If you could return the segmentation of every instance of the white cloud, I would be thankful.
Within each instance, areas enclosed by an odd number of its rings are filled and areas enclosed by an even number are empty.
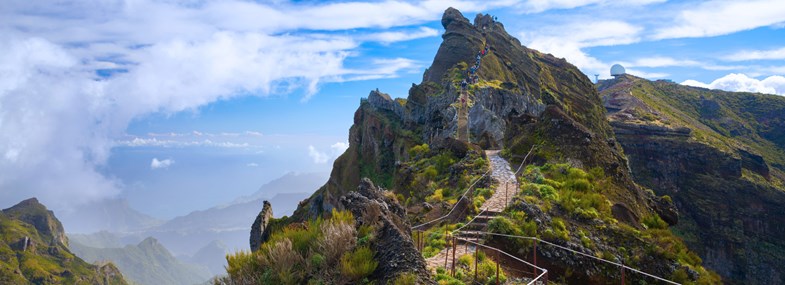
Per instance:
[[[738,74],[732,73],[717,79],[710,83],[705,83],[694,80],[686,80],[680,84],[685,85],[713,89],[718,89],[727,91],[742,92],[756,92],[761,93],[785,95],[785,77],[781,76],[771,76],[761,80],[749,77],[744,74]]]
[[[308,150],[308,154],[311,158],[315,164],[322,164],[326,163],[331,160],[336,158],[345,152],[349,147],[349,143],[345,142],[336,142],[330,146],[330,150],[329,152],[317,150],[313,145],[309,145]]]
[[[347,148],[348,150],[349,144],[350,143],[344,142],[338,142],[330,146],[333,152],[333,156],[336,157],[345,152]]]
[[[130,140],[123,140],[114,142],[116,146],[137,147],[207,147],[230,148],[259,148],[262,146],[254,145],[246,142],[214,141],[209,139],[199,140],[171,140],[159,139],[155,137],[151,138],[144,138],[136,137]]]
[[[318,151],[314,146],[310,145],[308,148],[308,154],[312,159],[315,164],[323,164],[327,162],[329,158],[329,157],[326,153]]]
[[[420,27],[420,29],[415,31],[405,31],[383,32],[367,35],[366,40],[379,42],[387,44],[395,42],[406,41],[422,38],[431,37],[439,35],[439,31],[431,28],[425,27]]]
[[[607,75],[611,65],[589,55],[583,49],[587,47],[627,44],[639,41],[642,28],[625,22],[608,20],[588,23],[580,22],[574,22],[556,26],[546,27],[536,31],[522,33],[521,38],[524,45],[555,56],[564,58],[588,74],[595,74]]]
[[[152,170],[169,168],[168,167],[175,163],[175,161],[171,159],[167,159],[159,160],[157,158],[153,158],[151,162],[150,167]]]
[[[639,5],[645,5],[655,3],[665,2],[667,0],[632,0],[620,1],[598,0],[527,0],[522,5],[525,11],[531,13],[536,13],[554,9],[569,9],[591,5],[614,5],[618,6]]]
[[[251,167],[257,167],[260,165],[256,163],[249,163],[247,164],[246,165],[246,166]]]
[[[651,57],[641,58],[629,63],[621,63],[626,67],[647,67],[651,68],[664,67],[677,67],[700,66],[702,63],[692,60],[680,60],[668,57],[657,56]]]
[[[769,50],[748,50],[742,51],[728,55],[723,57],[724,60],[731,61],[737,61],[760,60],[780,60],[785,59],[785,47],[777,49]]]
[[[245,134],[251,136],[255,136],[259,137],[263,136],[263,133],[256,131],[246,131]]]
[[[703,37],[723,35],[756,28],[780,24],[785,21],[785,2],[778,0],[753,0],[751,1],[712,1],[704,2],[695,8],[681,11],[674,23],[666,27],[661,28],[656,31],[653,38],[658,39],[692,37]]]

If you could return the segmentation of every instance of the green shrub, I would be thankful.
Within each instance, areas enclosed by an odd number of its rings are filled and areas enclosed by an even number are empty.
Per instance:
[[[407,272],[399,275],[398,275],[392,283],[394,285],[417,285],[417,276],[413,273]]]
[[[575,191],[586,192],[591,191],[593,187],[592,186],[591,184],[587,179],[583,178],[579,178],[577,179],[571,179],[566,181],[564,185],[567,188]]]
[[[552,218],[551,229],[546,229],[543,233],[544,237],[547,239],[569,241],[569,232],[566,227],[563,220],[559,218]]]
[[[683,268],[679,268],[673,272],[671,276],[671,280],[678,283],[682,283],[682,284],[687,282],[690,281],[689,275],[687,273]]]
[[[420,158],[426,155],[430,152],[430,149],[428,144],[423,144],[421,145],[417,145],[409,149],[409,155],[414,158]]]
[[[537,190],[538,190],[539,195],[543,198],[553,200],[558,200],[558,194],[556,190],[556,189],[549,185],[537,185],[539,186]]]
[[[310,263],[314,268],[322,268],[325,264],[326,260],[324,256],[318,253],[316,253],[311,256]]]
[[[668,224],[663,220],[662,220],[660,216],[656,214],[652,214],[652,215],[647,216],[642,219],[642,223],[649,229],[666,229],[668,228]]]
[[[444,200],[443,189],[439,188],[441,189],[436,189],[433,194],[427,197],[426,196],[426,201],[428,201],[430,203],[436,203],[441,202]]]
[[[341,258],[340,263],[340,270],[343,276],[352,281],[358,281],[370,275],[378,267],[378,262],[373,259],[373,253],[370,248],[364,246],[356,248],[354,251],[345,253]]]
[[[432,165],[433,166],[428,166],[423,172],[423,176],[428,179],[430,180],[434,180],[437,177],[439,172],[438,171],[436,167]]]

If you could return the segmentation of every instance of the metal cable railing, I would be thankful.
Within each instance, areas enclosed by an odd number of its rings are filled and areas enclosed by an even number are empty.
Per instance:
[[[534,237],[521,236],[504,234],[495,233],[489,232],[477,231],[477,233],[488,235],[499,236],[511,238],[515,238],[533,240],[564,250],[586,257],[587,257],[625,269],[657,280],[671,284],[679,285],[679,283],[674,282],[634,268],[632,268],[623,264],[607,260],[591,255],[581,252],[547,241]]]
[[[413,226],[412,229],[416,229],[444,219],[450,216],[457,207],[459,204],[461,200],[467,199],[466,194],[482,179],[489,173],[490,173],[491,169],[488,169],[483,175],[475,180],[466,190],[461,196],[461,198],[454,204],[452,208],[447,214],[440,217],[424,223],[417,225]]]

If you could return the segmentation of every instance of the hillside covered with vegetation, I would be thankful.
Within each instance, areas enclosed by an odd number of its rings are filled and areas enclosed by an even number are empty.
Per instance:
[[[653,190],[659,195],[668,195],[679,209],[679,222],[674,229],[703,259],[706,265],[719,273],[729,284],[777,284],[785,282],[785,242],[780,238],[785,235],[785,211],[782,206],[785,202],[785,165],[785,141],[783,137],[785,110],[785,97],[773,95],[722,91],[678,85],[667,81],[651,81],[629,75],[625,75],[613,80],[602,81],[598,86],[609,112],[608,117],[628,158],[635,181]]]
[[[105,285],[116,284],[126,284],[120,271],[112,264],[92,265],[79,258],[69,251],[68,244],[62,225],[46,207],[38,202],[34,197],[0,212],[0,284],[101,284]]]

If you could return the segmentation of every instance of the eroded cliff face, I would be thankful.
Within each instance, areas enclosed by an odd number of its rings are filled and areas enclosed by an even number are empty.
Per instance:
[[[723,276],[725,282],[731,284],[781,284],[785,283],[785,216],[785,194],[781,178],[782,169],[780,159],[782,152],[781,141],[766,139],[777,137],[771,129],[779,121],[770,119],[776,115],[785,116],[785,98],[758,94],[733,93],[688,87],[666,82],[652,82],[631,76],[624,76],[616,80],[606,81],[599,85],[611,123],[628,159],[635,181],[653,190],[659,195],[669,195],[679,210],[680,218],[675,230],[703,259],[705,265]],[[769,102],[766,108],[750,106],[760,104],[754,101]],[[768,125],[758,127],[755,122]]]

